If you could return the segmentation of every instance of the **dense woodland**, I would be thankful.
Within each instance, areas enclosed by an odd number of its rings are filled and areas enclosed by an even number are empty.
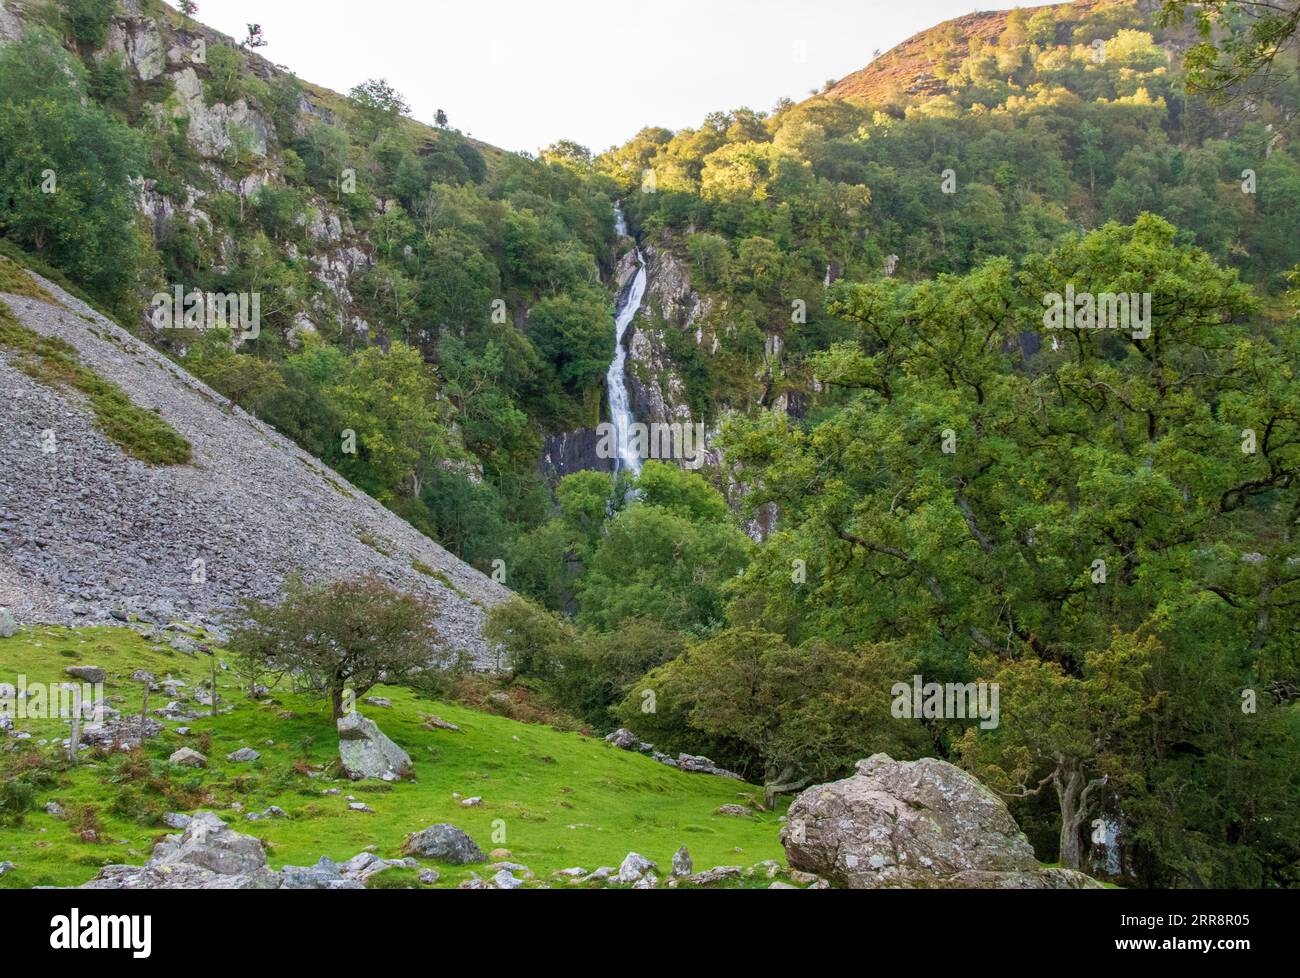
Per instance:
[[[705,753],[757,782],[784,788],[840,775],[868,753],[951,758],[1006,794],[1039,853],[1075,865],[1093,818],[1123,825],[1130,883],[1153,886],[1300,886],[1300,277],[1300,85],[1285,54],[1260,92],[1189,94],[1181,57],[1197,36],[1126,3],[1012,12],[992,42],[940,27],[926,36],[941,95],[910,96],[900,84],[867,101],[829,95],[709,114],[697,129],[650,128],[602,154],[563,140],[530,157],[483,148],[447,125],[416,126],[401,96],[380,80],[363,81],[328,115],[302,112],[303,82],[249,70],[250,46],[209,46],[204,97],[253,104],[274,122],[273,181],[248,194],[224,188],[188,142],[167,84],[136,82],[118,57],[99,57],[111,13],[103,3],[61,0],[23,40],[0,49],[0,234],[74,283],[243,408],[267,421],[465,560],[487,571],[501,559],[519,599],[491,618],[516,680],[601,733],[625,725],[661,748]],[[668,348],[694,417],[717,428],[725,465],[698,474],[651,461],[637,480],[588,470],[549,485],[537,465],[543,436],[601,421],[612,334],[615,201],[640,240],[677,254],[710,304],[701,339],[682,331]],[[262,337],[239,347],[222,331],[180,337],[148,333],[147,297],[179,281],[202,290],[263,293]],[[370,328],[293,329],[323,298],[309,255],[321,199],[342,212],[372,263],[355,283],[348,318]],[[1142,340],[1114,330],[1045,335],[1042,298],[1068,283],[1080,291],[1152,293],[1152,335]],[[999,682],[1000,726],[892,718],[889,688],[917,673],[939,682]],[[208,223],[139,218],[142,183],[164,198],[203,186]],[[235,139],[222,171],[235,180],[266,164]],[[777,531],[759,543],[743,531],[756,508],[772,503]],[[41,194],[38,174],[53,165],[64,192]],[[764,354],[770,335],[783,341],[779,363]]]

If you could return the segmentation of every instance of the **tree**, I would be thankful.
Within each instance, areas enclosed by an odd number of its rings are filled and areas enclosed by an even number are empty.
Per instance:
[[[264,47],[268,44],[263,34],[263,29],[260,24],[252,23],[247,24],[247,34],[245,39],[241,43],[241,47],[252,49]]]
[[[351,123],[364,143],[371,143],[384,131],[394,128],[402,116],[410,112],[410,106],[401,94],[383,78],[367,80],[353,87],[348,94]]]
[[[192,20],[198,12],[198,4],[193,0],[182,0],[178,5],[179,10],[185,18]]]
[[[109,27],[115,8],[114,4],[105,3],[100,0],[57,0],[65,27],[70,36],[85,49],[92,50],[103,47],[107,40]]]
[[[1157,707],[1154,692],[1148,692],[1147,680],[1161,649],[1156,638],[1117,634],[1108,649],[1088,654],[1083,678],[1066,674],[1058,664],[1029,658],[1005,664],[989,679],[1000,688],[1000,723],[995,729],[968,728],[961,743],[964,763],[1006,796],[1024,798],[1036,795],[1051,786],[1059,806],[1059,863],[1076,870],[1082,863],[1082,831],[1099,812],[1107,790],[1125,795],[1141,785],[1133,778],[1140,766],[1136,757],[1146,746],[1139,733],[1152,721]]]
[[[745,507],[775,502],[783,522],[730,589],[729,623],[778,634],[793,646],[815,639],[851,646],[891,641],[904,644],[928,682],[965,682],[1006,669],[1003,709],[1021,717],[979,737],[980,752],[963,756],[984,771],[1024,772],[1002,788],[1059,786],[1057,831],[1066,861],[1078,857],[1077,825],[1100,804],[1133,820],[1132,837],[1144,840],[1148,878],[1248,879],[1231,854],[1233,838],[1274,836],[1292,787],[1259,738],[1264,723],[1238,723],[1241,690],[1258,686],[1260,674],[1294,674],[1294,525],[1300,502],[1300,355],[1293,332],[1255,321],[1257,302],[1235,273],[1180,240],[1170,224],[1146,213],[1131,226],[1112,224],[1024,259],[1019,273],[1004,259],[991,259],[968,274],[912,284],[888,279],[833,288],[830,308],[859,334],[813,357],[815,375],[832,389],[817,423],[796,425],[781,411],[725,425],[722,444],[737,481],[753,486]],[[1043,313],[1066,287],[1093,297],[1122,294],[1150,295],[1150,315],[1123,328],[1052,328]],[[1221,802],[1223,772],[1233,769],[1246,741],[1259,757],[1250,812]],[[1197,838],[1198,858],[1188,866],[1175,853],[1179,831]],[[1152,757],[1129,742],[1130,722],[1146,724]],[[933,731],[940,751],[963,731],[946,720]],[[1213,659],[1213,685],[1181,675]],[[1131,676],[1102,680],[1110,663],[1135,662]],[[1161,665],[1138,676],[1139,655]]]
[[[1207,95],[1214,102],[1222,103],[1228,99],[1235,88],[1255,77],[1268,74],[1300,29],[1300,0],[1165,0],[1159,19],[1166,25],[1181,24],[1190,13],[1202,40],[1187,51],[1184,57],[1188,92]]]
[[[414,670],[432,668],[449,662],[453,652],[444,646],[433,622],[437,608],[425,599],[393,589],[376,576],[369,576],[308,587],[296,576],[287,581],[283,599],[278,605],[249,600],[240,607],[244,624],[231,635],[230,650],[238,656],[259,658],[273,671],[292,674],[305,689],[328,701],[334,720],[344,714],[346,692],[359,699],[376,684],[398,682]]]
[[[345,372],[327,389],[347,426],[356,432],[361,458],[344,466],[350,472],[361,461],[370,470],[358,472],[363,483],[378,480],[377,491],[385,495],[419,497],[429,467],[439,461],[463,456],[449,431],[447,405],[440,397],[435,379],[418,350],[396,341],[386,350],[371,346],[354,354]]]
[[[54,36],[41,28],[32,28],[22,38],[0,48],[0,187],[0,232],[41,255],[81,285],[120,309],[138,309],[137,283],[145,268],[146,258],[135,205],[135,183],[144,167],[143,145],[120,120],[87,98],[86,72],[79,61],[62,50]]]
[[[440,108],[436,110],[435,117],[435,124],[440,128],[446,128],[449,122],[447,114],[443,109]]]
[[[890,684],[912,670],[909,662],[889,645],[850,649],[815,640],[793,649],[779,635],[739,626],[692,645],[682,654],[635,682],[617,713],[622,722],[663,750],[699,750],[702,745],[719,762],[763,779],[771,805],[776,794],[797,790],[814,780],[833,777],[851,767],[855,760],[883,750],[896,756],[916,756],[925,748],[927,739],[920,725],[890,717]],[[653,695],[653,709],[646,709],[647,694]]]

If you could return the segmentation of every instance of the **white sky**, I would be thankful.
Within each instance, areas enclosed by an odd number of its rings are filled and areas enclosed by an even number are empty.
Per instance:
[[[308,80],[342,92],[370,77],[384,77],[406,96],[417,119],[430,122],[436,109],[444,108],[453,126],[504,149],[534,151],[562,137],[575,140],[597,152],[627,140],[645,125],[697,126],[707,112],[744,106],[767,110],[782,96],[799,100],[828,79],[842,77],[866,65],[874,49],[886,50],[918,31],[979,8],[970,0],[652,0],[648,3],[577,0],[199,0],[198,19],[241,40],[250,20],[261,24],[269,44],[260,53]]]

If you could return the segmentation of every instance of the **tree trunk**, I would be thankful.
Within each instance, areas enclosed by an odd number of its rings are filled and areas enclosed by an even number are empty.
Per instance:
[[[1079,870],[1082,862],[1081,831],[1089,816],[1094,790],[1105,785],[1108,781],[1105,777],[1088,781],[1083,773],[1083,762],[1077,758],[1061,758],[1053,775],[1053,781],[1058,795],[1061,817],[1059,848],[1059,862],[1063,867]]]
[[[331,692],[332,718],[336,721],[343,716],[343,696],[344,690],[340,687],[335,687]]]

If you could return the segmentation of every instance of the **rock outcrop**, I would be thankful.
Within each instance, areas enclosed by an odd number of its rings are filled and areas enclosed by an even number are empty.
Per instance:
[[[234,831],[213,812],[201,810],[192,817],[170,816],[174,823],[183,827],[182,833],[168,836],[156,846],[149,862],[142,866],[118,865],[105,866],[96,877],[79,888],[86,889],[363,889],[366,881],[376,874],[395,867],[414,869],[419,865],[412,859],[387,860],[366,851],[339,865],[326,856],[310,867],[286,866],[278,872],[270,869],[260,840]]]
[[[340,758],[345,774],[353,780],[375,779],[392,782],[407,777],[413,769],[410,756],[383,733],[373,721],[354,711],[339,718],[337,722]]]
[[[486,856],[470,836],[455,826],[447,823],[440,823],[408,836],[403,847],[403,853],[455,864],[464,864],[484,862]]]
[[[1003,802],[994,792],[957,766],[933,758],[902,763],[881,753],[858,763],[855,776],[804,790],[791,805],[781,836],[791,868],[816,874],[846,888],[1081,888],[1101,886],[1080,872],[1040,868],[1030,845]]]

